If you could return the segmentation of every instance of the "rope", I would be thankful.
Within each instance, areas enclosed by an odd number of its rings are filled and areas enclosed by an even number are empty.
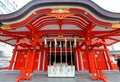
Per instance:
[[[55,46],[55,52],[54,59],[55,57],[54,64],[54,66],[53,64],[54,68],[53,70],[56,74],[57,69],[56,66],[56,51],[57,41],[55,37],[54,41],[55,43],[54,48]]]
[[[57,42],[56,37],[54,41],[55,43],[55,47],[54,45],[55,49],[55,54],[54,58],[55,58],[54,62],[56,65],[56,50]]]
[[[60,72],[64,71],[63,70],[62,65],[62,42],[60,42]]]
[[[65,37],[65,50],[66,62],[66,67],[67,65],[67,41]]]
[[[72,45],[70,41],[70,50],[71,62],[71,72],[73,69],[73,63],[72,58],[73,60],[72,53]]]

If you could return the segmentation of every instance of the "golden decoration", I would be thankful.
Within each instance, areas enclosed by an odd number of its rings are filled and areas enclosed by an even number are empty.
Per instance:
[[[34,37],[32,37],[32,40],[34,40]]]
[[[25,54],[24,57],[25,58],[28,56]]]
[[[63,19],[67,17],[73,16],[73,14],[46,14],[49,16],[55,17],[59,19]]]
[[[83,13],[87,15],[89,13],[85,12]]]
[[[63,34],[59,34],[58,36],[59,38],[63,38]]]
[[[69,8],[52,8],[52,12],[50,13],[70,13]]]
[[[34,15],[37,14],[35,11],[33,13]]]
[[[101,53],[97,51],[96,54],[97,54]]]
[[[75,14],[70,13],[69,8],[52,8],[52,10],[50,14],[46,14],[49,16],[54,17],[60,19],[64,19],[64,18],[73,16]]]
[[[30,24],[26,24],[26,26],[30,26]]]
[[[34,34],[34,31],[31,32]]]
[[[95,57],[98,57],[97,53],[96,55],[95,53]]]
[[[120,22],[115,22],[117,23],[112,23],[111,29],[112,28],[120,28]]]
[[[2,27],[3,30],[11,30],[12,28],[11,29],[10,24],[3,24]]]

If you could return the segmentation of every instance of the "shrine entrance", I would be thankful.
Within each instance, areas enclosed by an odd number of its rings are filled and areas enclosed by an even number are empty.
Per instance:
[[[27,7],[26,5],[25,9],[21,9],[21,11],[7,15],[0,15],[0,21],[1,19],[0,28],[0,41],[4,42],[11,45],[15,47],[13,53],[8,69],[11,70],[20,70],[20,73],[17,78],[17,82],[21,80],[30,80],[35,70],[40,71],[44,71],[48,73],[48,77],[75,77],[75,71],[78,72],[86,70],[90,73],[92,81],[93,80],[101,80],[105,82],[107,82],[103,72],[102,70],[112,70],[114,69],[114,65],[110,57],[109,51],[106,47],[117,42],[120,41],[119,37],[120,33],[119,34],[120,30],[118,27],[120,27],[120,23],[118,22],[112,23],[114,22],[108,21],[109,20],[114,19],[114,17],[110,17],[110,14],[106,14],[100,9],[102,8],[96,7],[94,8],[91,2],[91,0],[85,0],[82,2],[80,1],[69,4],[65,4],[63,9],[63,4],[64,0],[60,5],[62,6],[55,5],[55,1],[52,7],[50,3],[50,5],[46,7],[41,7],[41,3],[43,5],[40,0],[40,2],[37,0],[33,0],[36,2]],[[90,2],[88,3],[82,3],[85,1]],[[76,6],[75,5],[80,4],[79,3],[84,5],[80,5]],[[116,18],[115,18],[116,21],[118,19]],[[47,2],[42,1],[45,3]],[[59,4],[59,1],[58,2],[57,4]],[[32,8],[37,7],[34,9]],[[116,17],[117,15],[114,16]]]
[[[48,61],[49,59],[48,73],[48,77],[75,77],[75,66],[74,64],[73,45],[76,46],[76,39],[75,42],[73,38],[73,41],[70,41],[68,42],[69,39],[64,38],[60,38],[56,39],[56,37],[52,43],[51,41],[48,43],[49,47],[50,52],[49,50],[49,56]]]

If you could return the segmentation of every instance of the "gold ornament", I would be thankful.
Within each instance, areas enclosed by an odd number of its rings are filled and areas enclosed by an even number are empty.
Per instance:
[[[11,29],[10,24],[3,24],[2,27],[3,30],[11,30],[12,28]]]
[[[75,14],[70,13],[69,8],[52,8],[52,10],[50,14],[46,14],[49,16],[54,17],[60,19],[64,19],[64,18],[73,16]]]
[[[120,22],[115,22],[117,23],[112,23],[111,29],[112,27],[113,29],[116,28],[120,28]]]

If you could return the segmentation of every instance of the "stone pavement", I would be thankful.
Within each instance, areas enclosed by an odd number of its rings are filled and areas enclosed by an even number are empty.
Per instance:
[[[20,82],[103,82],[101,81],[92,81],[90,78],[90,74],[88,72],[84,71],[82,72],[77,73],[79,72],[77,72],[75,76],[75,78],[49,78],[47,77],[47,73],[41,72],[35,72],[35,74],[33,75],[31,80],[25,80]],[[20,71],[0,71],[0,82],[16,82],[16,78],[19,72]],[[119,82],[120,80],[120,72],[116,71],[104,71],[105,76],[106,74],[107,82]]]

